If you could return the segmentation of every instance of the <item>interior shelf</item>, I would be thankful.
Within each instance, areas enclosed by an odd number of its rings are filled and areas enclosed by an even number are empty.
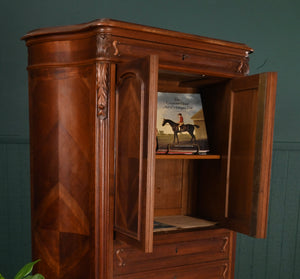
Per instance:
[[[192,217],[183,215],[176,215],[172,216],[159,216],[154,218],[154,232],[162,231],[166,231],[182,229],[198,228],[202,228],[214,226],[216,225],[216,222],[213,222],[206,220]]]
[[[156,159],[202,159],[209,160],[213,159],[217,160],[221,158],[221,156],[219,155],[191,155],[171,154],[166,155],[158,154],[156,155]]]

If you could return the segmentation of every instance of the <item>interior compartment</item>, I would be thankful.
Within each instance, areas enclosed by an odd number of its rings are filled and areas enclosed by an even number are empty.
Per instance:
[[[217,215],[220,221],[225,215],[225,189],[222,185],[218,173],[220,166],[220,159],[214,159],[210,160],[202,159],[156,159],[155,199],[154,212],[154,231],[163,231],[180,229],[201,228],[216,225],[217,220],[216,217]],[[214,196],[214,200],[206,200],[210,196]],[[171,157],[173,155],[165,155]]]
[[[155,195],[154,216],[154,232],[163,231],[201,228],[215,226],[218,222],[222,222],[226,218],[228,209],[228,190],[226,178],[227,172],[230,108],[230,98],[226,91],[227,78],[209,77],[204,75],[185,73],[180,73],[164,71],[160,71],[158,92],[191,93],[200,93],[202,101],[207,132],[210,151],[207,155],[156,155]]]

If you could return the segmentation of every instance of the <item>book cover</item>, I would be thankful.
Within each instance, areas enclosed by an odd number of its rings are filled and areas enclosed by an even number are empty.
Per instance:
[[[205,122],[200,93],[188,93],[184,94],[180,93],[162,92],[158,92],[157,113],[157,154],[201,154],[209,152],[208,142]]]

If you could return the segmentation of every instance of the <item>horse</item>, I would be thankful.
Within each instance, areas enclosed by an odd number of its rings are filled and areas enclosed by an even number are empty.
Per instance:
[[[199,126],[198,125],[188,124],[184,124],[179,127],[179,124],[169,119],[164,119],[162,125],[163,126],[165,126],[165,124],[169,124],[170,125],[172,129],[174,134],[173,142],[174,144],[176,139],[178,144],[179,142],[178,133],[187,132],[191,135],[191,142],[196,141],[196,139],[194,135],[194,127],[199,128]]]

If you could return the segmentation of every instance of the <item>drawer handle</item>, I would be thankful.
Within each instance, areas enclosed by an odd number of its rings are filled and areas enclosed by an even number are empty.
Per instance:
[[[223,238],[224,242],[224,243],[221,249],[221,252],[225,252],[227,248],[229,241],[229,237],[225,237]]]
[[[118,249],[116,252],[116,256],[118,260],[118,266],[120,267],[124,267],[126,265],[120,254],[121,253],[125,252],[124,251],[124,249]]]
[[[224,264],[224,270],[222,276],[224,279],[226,279],[226,275],[228,270],[228,264]]]
[[[182,55],[182,61],[183,61],[188,58],[189,58],[189,55],[183,54]]]
[[[116,56],[120,56],[120,51],[119,53],[118,45],[121,43],[118,41],[114,40],[112,43],[114,50],[114,54],[112,55]]]

